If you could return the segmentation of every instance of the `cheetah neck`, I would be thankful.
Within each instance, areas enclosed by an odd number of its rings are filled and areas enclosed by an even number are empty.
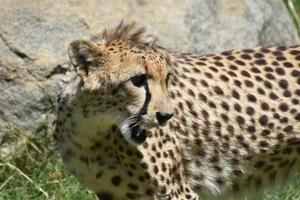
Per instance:
[[[58,109],[58,119],[64,122],[64,130],[67,134],[66,135],[82,146],[89,147],[94,140],[102,140],[108,133],[112,132],[112,127],[120,123],[127,117],[114,106],[110,106],[113,104],[113,98],[109,96],[104,97],[103,95],[95,93],[87,93],[81,90],[80,85],[81,83],[78,77],[71,82],[67,85],[65,90],[62,94]]]

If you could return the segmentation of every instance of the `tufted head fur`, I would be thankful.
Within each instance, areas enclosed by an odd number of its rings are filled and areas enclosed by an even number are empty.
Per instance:
[[[153,39],[147,39],[144,35],[144,29],[136,27],[134,23],[125,25],[122,21],[116,28],[110,31],[105,31],[99,36],[93,38],[93,40],[76,40],[69,45],[68,53],[71,61],[77,72],[77,76],[81,78],[82,89],[88,96],[92,93],[103,94],[109,96],[113,94],[123,98],[122,105],[114,105],[115,108],[123,112],[123,116],[127,116],[122,123],[119,124],[121,130],[127,140],[134,143],[142,143],[146,138],[146,129],[163,124],[172,116],[172,112],[167,87],[168,81],[170,74],[166,59],[157,51]]]

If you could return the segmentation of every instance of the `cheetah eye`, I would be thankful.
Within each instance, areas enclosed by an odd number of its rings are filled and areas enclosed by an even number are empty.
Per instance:
[[[146,74],[140,74],[142,75],[137,75],[131,78],[131,81],[133,84],[134,85],[137,87],[140,87],[146,84],[147,80],[147,78]]]

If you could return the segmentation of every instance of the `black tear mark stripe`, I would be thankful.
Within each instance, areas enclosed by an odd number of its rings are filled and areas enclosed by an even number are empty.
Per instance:
[[[148,85],[147,81],[144,85],[145,90],[146,92],[146,96],[145,101],[143,105],[138,114],[139,115],[145,115],[147,112],[148,105],[151,99],[151,92],[150,94]]]

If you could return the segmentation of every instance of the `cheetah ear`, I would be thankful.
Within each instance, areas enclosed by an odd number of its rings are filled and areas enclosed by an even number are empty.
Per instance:
[[[68,53],[72,64],[75,68],[77,75],[82,79],[83,83],[83,89],[91,91],[102,89],[104,91],[108,87],[110,83],[108,74],[105,69],[105,57],[102,52],[103,49],[91,41],[83,40],[76,40],[71,43],[68,48]]]
[[[89,41],[85,40],[76,40],[71,43],[70,44],[68,48],[68,54],[71,61],[77,72],[82,73],[87,76],[92,67],[93,68],[94,68],[96,63],[100,56],[100,53],[96,45]]]

